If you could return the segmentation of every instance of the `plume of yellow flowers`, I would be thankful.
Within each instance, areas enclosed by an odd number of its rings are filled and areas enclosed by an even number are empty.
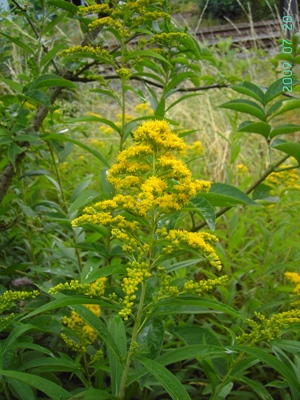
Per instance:
[[[85,353],[87,346],[93,343],[97,339],[97,334],[95,330],[89,325],[73,310],[70,317],[64,316],[62,320],[63,325],[64,325],[68,328],[75,334],[77,341],[70,339],[66,334],[61,334],[62,338],[69,348],[77,352]],[[98,317],[101,315],[101,310],[99,305],[93,304],[84,305]]]
[[[187,147],[183,140],[171,131],[167,122],[163,120],[149,120],[138,127],[134,134],[134,143],[118,154],[116,162],[108,172],[108,180],[117,189],[122,190],[123,194],[117,194],[111,199],[98,202],[92,206],[85,207],[81,216],[72,221],[73,227],[88,223],[109,226],[112,238],[116,239],[123,243],[122,249],[133,262],[128,263],[127,274],[121,286],[125,295],[120,315],[127,319],[131,312],[139,285],[151,276],[151,271],[155,257],[171,254],[175,251],[188,248],[206,258],[210,264],[220,270],[221,263],[212,245],[217,241],[216,237],[210,233],[202,232],[196,233],[183,230],[168,230],[164,227],[157,230],[157,224],[168,213],[180,210],[200,191],[208,191],[210,187],[210,182],[193,178],[191,172],[180,158],[186,154]],[[184,289],[184,293],[193,293],[198,295],[225,281],[221,279],[206,283],[196,284],[188,283]],[[154,243],[150,237],[149,232],[151,223],[155,231]]]
[[[283,330],[292,325],[300,323],[300,310],[292,310],[290,311],[274,314],[268,319],[262,314],[257,312],[254,312],[255,317],[258,319],[258,322],[253,319],[246,319],[251,329],[249,333],[242,332],[242,335],[238,336],[237,339],[239,343],[247,343],[253,346],[260,341],[269,341],[280,338]]]

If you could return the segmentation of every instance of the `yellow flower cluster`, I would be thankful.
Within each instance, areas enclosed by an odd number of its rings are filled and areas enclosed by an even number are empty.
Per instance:
[[[117,158],[117,163],[113,165],[109,171],[108,180],[118,189],[137,189],[141,192],[137,196],[138,201],[137,203],[139,210],[135,209],[134,212],[144,217],[153,205],[158,206],[161,211],[167,212],[173,210],[178,210],[200,191],[208,191],[210,187],[210,182],[199,180],[193,180],[191,172],[181,160],[175,157],[174,152],[185,155],[187,147],[183,140],[169,130],[170,129],[166,121],[151,120],[144,123],[135,131],[134,136],[135,144],[122,151]],[[159,178],[153,175],[149,176],[151,170],[156,175],[162,176]],[[176,180],[178,184],[171,184],[169,180]],[[158,185],[161,187],[157,192]]]
[[[85,352],[87,346],[91,344],[96,340],[97,336],[97,332],[81,318],[76,312],[72,311],[70,317],[64,316],[62,320],[63,324],[74,332],[77,338],[81,342],[79,343],[69,338],[64,334],[61,335],[62,338],[68,346],[73,350],[79,352]],[[100,306],[94,304],[88,305],[84,305],[98,317],[101,315],[101,310]]]
[[[130,79],[131,73],[129,69],[125,68],[121,68],[116,70],[116,74],[121,78],[123,79],[121,80],[126,80]]]
[[[191,280],[190,281],[185,283],[183,287],[183,291],[184,293],[195,294],[201,296],[202,294],[212,290],[213,289],[217,286],[224,284],[228,279],[228,277],[227,276],[223,276],[215,279],[202,280],[195,282]]]
[[[137,299],[135,293],[138,289],[139,284],[152,275],[148,270],[148,265],[144,262],[140,262],[134,261],[128,264],[130,268],[126,268],[128,276],[123,279],[122,288],[125,294],[123,302],[124,308],[118,313],[126,320],[128,320],[128,316],[131,314],[134,304],[133,300]]]
[[[300,189],[300,177],[298,173],[297,174],[297,169],[290,169],[285,171],[273,172],[266,180],[266,184],[271,184],[274,188],[274,189],[279,187],[282,188],[283,186],[285,192],[288,190],[295,190],[299,191]],[[295,164],[286,164],[288,165],[284,165],[284,168],[292,167],[294,166],[295,168]]]
[[[108,4],[98,4],[94,5],[86,7],[80,7],[78,11],[78,14],[83,15],[91,13],[98,14],[110,14],[113,12],[113,8],[110,8]]]
[[[74,54],[89,53],[109,59],[113,58],[112,57],[110,53],[106,50],[100,46],[95,47],[87,46],[82,46],[78,45],[80,46],[74,46],[62,51],[57,55],[62,56],[69,56]]]
[[[167,42],[169,43],[173,41],[174,40],[178,41],[176,40],[182,39],[187,37],[187,35],[186,33],[178,32],[168,32],[170,33],[162,32],[164,33],[157,34],[151,38],[151,42]]]
[[[102,141],[95,139],[94,139],[89,143],[92,145],[97,148],[101,148],[105,147],[105,143]]]
[[[248,167],[243,164],[238,164],[236,167],[238,171],[238,173],[239,173],[243,174],[248,172]]]
[[[281,337],[283,330],[288,327],[292,325],[300,323],[300,310],[293,310],[272,315],[272,318],[268,319],[260,313],[256,312],[254,313],[259,322],[257,322],[252,319],[248,319],[247,321],[252,330],[248,333],[242,333],[242,335],[237,337],[238,342],[253,345],[260,341],[270,341]]]
[[[49,289],[48,293],[51,294],[56,294],[64,290],[75,291],[82,294],[92,297],[100,297],[104,295],[105,289],[105,284],[107,279],[108,278],[105,277],[97,279],[94,283],[88,284],[82,284],[77,280],[73,280],[69,282],[59,284],[50,289]]]
[[[203,146],[201,142],[199,141],[195,141],[194,143],[188,146],[187,145],[188,151],[189,151],[193,153],[193,154],[202,155],[203,153]]]
[[[93,30],[98,27],[101,26],[107,26],[112,27],[118,30],[122,30],[123,28],[122,24],[118,21],[109,16],[105,17],[103,17],[95,20],[89,24],[88,23],[88,28],[91,30]]]
[[[167,274],[166,269],[162,267],[158,267],[158,276],[159,280],[160,288],[156,295],[153,298],[154,301],[157,301],[163,298],[168,297],[175,297],[179,296],[179,290],[176,286],[172,285],[170,285],[171,276]]]
[[[166,227],[157,231],[159,236],[167,240],[170,244],[163,248],[162,251],[165,253],[170,254],[181,246],[186,245],[193,249],[198,251],[207,258],[211,265],[215,267],[219,270],[221,270],[222,266],[220,261],[211,244],[218,241],[217,237],[209,233],[205,232],[189,232],[185,230],[173,230],[167,231]]]
[[[292,282],[296,284],[296,287],[295,287],[293,292],[296,294],[300,294],[300,275],[298,273],[294,272],[287,272],[284,274],[287,279]]]
[[[134,1],[130,1],[128,2],[128,6],[131,11],[143,11],[145,6],[152,5],[150,4],[154,2],[151,0],[138,0]]]
[[[90,363],[88,364],[92,364],[103,359],[104,355],[102,350],[97,350],[95,354],[90,357]]]
[[[153,113],[153,111],[150,106],[146,103],[142,103],[137,105],[136,105],[134,109],[134,112],[138,114],[148,115],[152,115]]]
[[[7,310],[13,306],[14,302],[19,301],[25,300],[30,298],[34,298],[38,296],[39,295],[39,291],[35,290],[31,292],[19,291],[14,291],[10,290],[5,292],[0,296],[0,314],[1,314],[6,310]]]
[[[170,19],[170,15],[167,13],[159,11],[143,11],[142,13],[141,11],[141,16],[135,19],[136,23],[140,24],[144,24],[145,22],[150,20],[153,21],[161,18],[164,19]]]

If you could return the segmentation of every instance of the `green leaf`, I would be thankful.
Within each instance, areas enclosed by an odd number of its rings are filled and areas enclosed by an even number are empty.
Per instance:
[[[161,55],[153,51],[149,50],[138,50],[140,51],[135,51],[130,53],[126,56],[125,61],[127,61],[130,59],[135,59],[138,57],[152,57],[159,60],[164,62],[170,66],[172,67],[172,64],[165,58]]]
[[[122,357],[121,353],[113,337],[107,329],[104,323],[92,312],[86,307],[82,306],[74,306],[74,310],[96,331],[99,336],[106,344],[119,361],[120,363]]]
[[[22,141],[35,142],[39,141],[41,144],[39,137],[31,135],[25,135],[19,134],[21,135],[18,135],[14,137],[14,141],[17,142]]]
[[[39,77],[33,84],[33,86],[37,89],[41,88],[58,87],[66,87],[70,89],[76,89],[76,85],[72,82],[70,81],[53,74],[49,74]]]
[[[165,331],[164,324],[162,320],[158,318],[152,318],[148,319],[139,333],[137,338],[137,342],[139,345],[139,349],[141,354],[146,355],[151,359],[158,357],[161,351],[164,340]]]
[[[173,400],[190,400],[190,397],[184,387],[172,373],[156,361],[148,359],[149,358],[139,356],[138,359],[146,368],[162,385]]]
[[[210,300],[193,296],[193,299],[188,298],[172,299],[162,300],[155,303],[153,307],[152,315],[158,315],[179,314],[183,312],[186,313],[212,313],[211,309],[217,312],[225,313],[233,316],[240,319],[244,320],[244,318],[241,314],[231,307],[221,303],[214,300]]]
[[[24,88],[24,86],[17,82],[12,81],[8,79],[1,78],[2,82],[3,82],[7,85],[12,89],[16,91],[17,92],[22,93]]]
[[[77,400],[75,399],[82,400],[117,400],[117,398],[116,397],[112,397],[112,395],[107,392],[103,390],[90,388],[90,389],[82,391],[71,397],[70,400]]]
[[[33,100],[38,103],[42,104],[45,106],[50,107],[52,106],[50,101],[47,95],[41,90],[38,89],[34,89],[26,93],[25,97]]]
[[[230,88],[240,93],[244,94],[253,98],[263,104],[264,104],[264,94],[260,87],[250,82],[245,81],[241,83],[236,85],[231,86]]]
[[[279,150],[293,157],[300,163],[300,143],[288,142],[284,142],[286,143],[281,143],[272,147]]]
[[[120,316],[114,316],[109,322],[109,331],[119,350],[122,357],[126,357],[127,344],[125,327],[123,321]],[[123,367],[118,357],[114,354],[110,348],[108,348],[108,352],[110,369],[110,373],[112,393],[115,397],[118,395],[122,378],[123,371]]]
[[[189,98],[202,95],[201,93],[191,93],[193,94],[189,94],[182,96],[180,96],[179,99],[178,99],[172,103],[171,104],[166,110],[166,112],[170,110],[173,107],[183,101]]]
[[[49,171],[45,170],[34,170],[32,171],[28,171],[23,174],[22,175],[19,179],[21,179],[28,176],[32,176],[47,175],[51,175],[51,173]]]
[[[300,132],[300,125],[294,124],[284,124],[279,126],[278,126],[271,131],[270,136],[272,138],[278,135],[292,133],[296,132]]]
[[[262,121],[266,121],[266,117],[264,111],[260,106],[253,102],[249,100],[232,100],[219,106],[217,107],[224,108],[225,108],[244,113],[249,114],[256,117]]]
[[[28,46],[24,43],[19,40],[4,33],[0,32],[0,34],[4,36],[10,40],[12,42],[27,52],[32,55],[34,55],[34,51],[35,49],[33,46],[32,48]]]
[[[215,221],[216,217],[214,208],[209,202],[209,201],[204,198],[200,198],[197,197],[193,199],[192,198],[191,202],[196,208],[197,206],[197,210],[196,212],[204,219],[211,230],[214,231],[215,227]]]
[[[286,100],[282,102],[282,104],[276,112],[272,114],[271,118],[268,119],[270,119],[274,118],[274,117],[286,112],[299,108],[300,108],[300,99],[289,99],[291,100]]]
[[[262,183],[256,187],[252,193],[252,199],[255,200],[264,200],[265,202],[272,203],[277,202],[279,199],[279,197],[273,197],[271,196],[271,192],[273,189],[272,187],[267,185],[267,184]]]
[[[282,361],[279,360],[275,357],[260,349],[248,346],[238,345],[240,346],[228,346],[236,351],[244,352],[258,358],[262,362],[270,367],[279,373],[289,384],[293,388],[297,394],[300,399],[300,387],[299,380],[294,370],[285,365]]]
[[[188,78],[189,78],[195,75],[194,72],[188,71],[187,71],[175,75],[169,82],[165,90],[166,95],[170,90],[171,90],[177,86],[181,83],[188,80]],[[167,98],[167,95],[166,96]]]
[[[94,92],[106,95],[112,98],[117,101],[117,102],[121,107],[121,102],[119,98],[112,90],[100,89],[91,89],[90,92]]]
[[[275,345],[283,350],[291,353],[295,355],[299,355],[300,351],[300,345],[299,341],[293,340],[288,340],[278,339],[272,341],[272,345]]]
[[[50,31],[59,23],[64,20],[67,14],[68,13],[63,13],[57,16],[50,22],[45,26],[43,28],[41,32],[41,36],[44,35],[45,35]]]
[[[264,122],[256,122],[246,121],[240,125],[237,130],[239,132],[244,132],[255,133],[259,134],[263,136],[267,139],[271,130],[271,126],[268,124]]]
[[[60,141],[64,142],[64,141],[73,143],[80,147],[84,149],[95,156],[97,158],[105,165],[109,168],[110,168],[109,164],[108,163],[105,159],[98,151],[93,149],[86,145],[74,139],[69,138],[64,135],[60,134],[52,134],[41,137],[44,140],[53,140]]]
[[[186,346],[179,348],[169,350],[155,360],[162,365],[168,365],[176,363],[185,360],[190,360],[196,358],[206,359],[204,358],[208,357],[209,359],[221,357],[228,354],[233,351],[227,349],[222,346],[214,346],[206,344],[202,345],[194,345]],[[147,373],[147,369],[142,369],[128,379],[128,385],[129,385]]]
[[[283,88],[284,84],[282,82],[282,78],[279,79],[271,84],[265,94],[265,104],[269,103],[269,102],[283,93]],[[300,82],[297,80],[292,79],[292,84],[288,86],[294,86],[298,84]]]
[[[203,197],[209,201],[213,206],[233,206],[239,204],[258,205],[254,201],[250,199],[247,195],[237,188],[233,186],[221,183],[213,183],[208,193],[199,193],[196,197]]]
[[[243,383],[250,387],[254,392],[258,394],[259,398],[265,400],[274,400],[272,396],[270,394],[260,382],[256,381],[253,380],[246,377],[240,377],[238,380],[238,381]]]
[[[70,393],[61,387],[51,381],[33,374],[26,373],[15,371],[4,370],[0,370],[0,376],[3,375],[3,376],[13,378],[25,383],[41,391],[54,400],[66,400],[70,398]]]
[[[13,166],[15,167],[15,159],[16,155],[22,153],[23,151],[23,149],[17,145],[17,144],[13,142],[9,147],[8,150],[8,157]]]
[[[79,194],[79,195],[76,199],[71,205],[69,210],[69,214],[71,214],[75,211],[89,203],[96,198],[100,196],[100,193],[94,190],[87,190],[83,192]]]
[[[51,357],[41,357],[32,359],[23,364],[18,368],[20,371],[29,370],[35,371],[39,373],[40,372],[74,372],[78,367],[75,361],[68,359],[59,359]]]
[[[113,187],[107,178],[108,172],[108,168],[104,167],[103,167],[101,171],[101,184],[103,193],[110,198],[113,196]]]
[[[61,43],[55,46],[45,55],[44,56],[41,61],[41,66],[43,66],[52,60],[55,56],[64,46],[64,45],[65,44]]]
[[[100,122],[105,124],[109,126],[113,129],[120,134],[120,128],[111,121],[100,117],[92,116],[87,116],[85,117],[75,118],[68,121],[67,122],[67,123],[84,122]]]
[[[126,265],[121,264],[111,265],[99,268],[92,265],[92,261],[88,262],[87,260],[86,265],[87,263],[89,270],[85,269],[85,275],[83,275],[83,271],[82,270],[81,281],[83,283],[90,283],[95,282],[98,278],[119,274],[124,275],[126,272]]]
[[[49,5],[57,7],[65,10],[69,12],[73,15],[73,14],[77,13],[78,7],[75,5],[71,3],[67,2],[63,0],[50,0],[46,3]]]
[[[5,347],[8,349],[22,349],[20,348],[27,349],[31,349],[48,355],[52,357],[54,357],[54,355],[51,351],[44,347],[33,343],[27,342],[19,342],[18,340],[18,342],[12,345]],[[38,329],[38,327],[34,327],[37,329]]]
[[[114,308],[116,307],[100,299],[95,299],[78,295],[69,295],[67,296],[60,293],[59,295],[55,295],[56,299],[51,301],[48,303],[43,305],[21,318],[21,322],[24,319],[29,318],[38,314],[46,312],[57,308],[66,307],[79,304],[92,304],[105,305],[106,308]],[[27,329],[32,329],[32,325]],[[35,325],[33,329],[36,329]]]
[[[12,394],[14,390],[18,395],[20,399],[25,400],[36,400],[36,398],[32,389],[29,385],[19,380],[13,378],[7,377],[7,381],[9,385],[12,389]]]

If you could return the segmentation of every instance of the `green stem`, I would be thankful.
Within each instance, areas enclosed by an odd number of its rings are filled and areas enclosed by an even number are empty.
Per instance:
[[[86,357],[86,353],[84,353],[83,356],[84,363],[84,367],[87,379],[88,379],[89,386],[91,387],[92,385],[91,379],[88,367],[88,365]]]
[[[136,339],[139,332],[140,325],[143,312],[143,308],[146,291],[146,283],[142,281],[142,288],[140,300],[137,315],[134,326],[130,345],[124,369],[120,386],[119,393],[117,399],[122,400],[124,395],[129,369],[132,357],[134,355],[136,347],[135,342],[136,344]]]
[[[228,383],[228,378],[229,378],[232,371],[235,366],[240,362],[244,355],[243,351],[238,357],[230,368],[227,372],[221,383],[219,385],[218,389],[214,395],[212,396],[210,400],[216,400],[218,399],[218,395],[223,387]]]
[[[62,201],[62,206],[67,216],[68,214],[68,209],[66,199],[64,193],[63,187],[60,175],[55,159],[53,149],[49,142],[48,143],[48,147],[51,155],[52,163],[53,164],[58,183],[60,189]],[[76,246],[76,238],[74,230],[73,231],[73,227],[71,233],[73,241],[78,264],[80,273],[82,271],[83,267],[81,260],[80,254],[78,249]]]

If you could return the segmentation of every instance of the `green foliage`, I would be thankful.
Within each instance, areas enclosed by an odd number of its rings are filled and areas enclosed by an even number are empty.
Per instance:
[[[15,5],[15,15],[1,17],[6,29],[2,34],[0,113],[0,247],[1,301],[0,384],[4,399],[37,399],[46,396],[52,399],[155,399],[169,397],[173,399],[277,398],[297,400],[300,395],[298,378],[299,352],[299,311],[292,303],[285,277],[298,285],[299,245],[298,213],[300,147],[297,140],[299,129],[298,36],[292,38],[293,51],[288,58],[279,53],[272,61],[276,69],[281,59],[293,65],[292,98],[287,97],[277,76],[266,88],[243,77],[241,61],[236,72],[226,70],[234,55],[229,42],[219,44],[216,53],[202,47],[188,32],[173,25],[168,16],[170,2],[107,2],[83,9],[62,0]],[[229,85],[236,94],[220,107],[227,109],[232,130],[227,141],[229,155],[225,183],[203,180],[202,172],[210,162],[199,143],[188,146],[197,129],[179,125],[176,107],[190,101],[195,107],[202,82],[208,84]],[[231,17],[239,8],[231,2],[210,2],[216,13]],[[245,165],[234,166],[247,154],[250,139],[250,151],[255,155],[254,180]],[[250,119],[239,124],[237,112],[248,115]],[[206,224],[214,234],[199,231]],[[291,278],[283,274],[288,270],[295,273]],[[192,88],[196,93],[184,93]]]

